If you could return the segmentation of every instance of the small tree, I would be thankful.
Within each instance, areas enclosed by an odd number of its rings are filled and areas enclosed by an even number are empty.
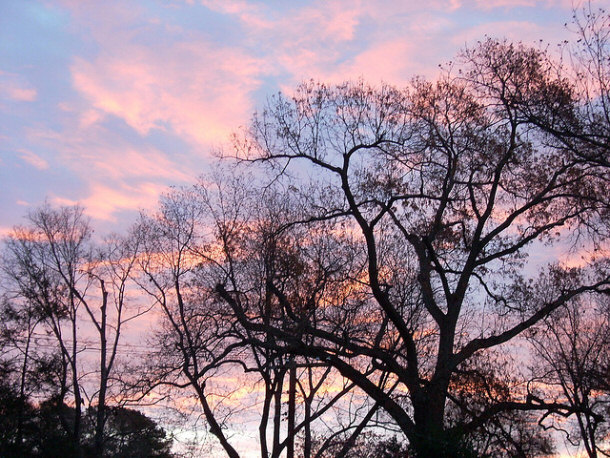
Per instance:
[[[243,407],[239,409],[241,419],[257,410],[259,446],[263,455],[277,457],[285,451],[288,457],[295,456],[294,438],[302,432],[304,439],[304,456],[311,456],[312,423],[331,414],[334,407],[354,388],[354,384],[337,378],[337,374],[326,364],[314,358],[296,357],[285,351],[274,336],[256,329],[243,328],[233,310],[216,295],[215,287],[218,279],[247,287],[248,291],[241,302],[248,301],[247,311],[267,323],[294,325],[282,315],[289,313],[303,317],[321,300],[322,293],[334,280],[329,270],[314,269],[306,272],[306,268],[315,266],[303,259],[305,253],[292,238],[280,236],[274,231],[286,208],[286,202],[271,191],[265,197],[233,180],[226,188],[219,182],[216,194],[200,186],[175,191],[163,197],[158,214],[143,216],[137,228],[142,240],[142,252],[139,258],[141,276],[137,280],[162,313],[163,326],[157,335],[158,350],[149,375],[154,386],[164,384],[182,388],[188,386],[196,393],[211,431],[229,456],[239,456],[225,430],[237,415],[231,407],[224,410],[221,399],[248,404],[238,387],[221,387],[215,381],[227,373],[239,374],[260,389],[260,409]],[[288,311],[280,304],[270,287],[283,297],[289,297],[294,307]],[[329,392],[330,381],[344,382],[336,393]],[[351,419],[346,429],[354,428],[353,422],[363,421],[361,417]]]
[[[610,418],[610,391],[598,383],[599,370],[610,355],[610,309],[607,302],[599,303],[595,298],[583,297],[568,304],[531,331],[531,340],[534,345],[539,366],[536,371],[539,375],[538,382],[560,392],[556,396],[573,406],[574,420],[571,430],[562,425],[561,418],[557,421],[552,415],[548,418],[549,428],[558,428],[565,433],[568,440],[574,445],[582,444],[589,457],[597,457],[600,453],[607,457],[610,452],[609,444],[610,432],[608,425]],[[597,303],[590,303],[593,299]]]
[[[139,411],[122,407],[112,407],[109,412],[105,428],[106,442],[105,452],[107,456],[116,457],[158,457],[169,458],[174,456],[171,452],[172,440],[163,428],[150,418]]]
[[[22,386],[27,375],[29,348],[35,326],[43,332],[46,345],[56,346],[55,358],[50,367],[57,376],[52,384],[57,391],[51,397],[57,402],[59,418],[78,454],[81,446],[84,403],[96,404],[95,437],[96,454],[102,456],[104,446],[104,426],[106,419],[106,400],[109,394],[111,375],[115,366],[123,324],[139,316],[145,310],[135,309],[126,311],[125,291],[137,248],[117,238],[107,240],[103,249],[97,251],[91,241],[92,229],[80,206],[55,209],[46,205],[30,213],[28,225],[15,228],[5,241],[1,266],[6,278],[6,295],[10,298],[13,316],[25,325],[25,347],[17,345],[22,351]],[[99,365],[94,377],[86,377],[82,369],[89,362],[81,355],[87,345],[83,325],[86,321],[92,327],[91,331],[98,336],[99,354]],[[66,410],[61,408],[69,395],[74,409]],[[87,396],[87,388],[94,386],[94,396]]]

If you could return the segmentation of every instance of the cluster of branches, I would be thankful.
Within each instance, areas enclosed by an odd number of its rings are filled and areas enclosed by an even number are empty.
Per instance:
[[[15,290],[11,309],[23,337],[13,348],[21,352],[21,398],[25,393],[30,359],[47,363],[40,349],[29,346],[38,325],[56,338],[60,350],[53,364],[58,403],[72,395],[71,435],[78,438],[83,389],[77,359],[82,348],[76,344],[79,317],[88,317],[99,337],[100,361],[96,388],[96,448],[103,452],[105,402],[122,323],[143,311],[137,307],[128,319],[122,311],[126,283],[135,283],[160,322],[145,363],[131,381],[142,395],[188,389],[194,396],[209,430],[229,457],[239,457],[237,426],[254,421],[261,456],[533,456],[552,452],[551,430],[562,430],[574,444],[582,443],[589,456],[608,455],[610,348],[609,180],[610,130],[610,21],[604,11],[575,17],[579,42],[565,48],[568,58],[559,64],[544,50],[489,39],[468,50],[434,83],[416,78],[408,88],[372,87],[363,82],[329,86],[312,82],[300,85],[291,97],[277,95],[233,141],[234,157],[193,187],[173,191],[162,198],[157,213],[143,215],[119,247],[93,257],[83,251],[87,238],[79,209],[44,209],[32,214],[30,227],[17,229],[7,242],[4,264]],[[109,296],[115,298],[112,327],[107,318]],[[571,253],[570,259],[556,256],[561,251]]]
[[[164,433],[140,413],[122,407],[129,394],[117,370],[123,327],[145,313],[148,309],[128,300],[127,288],[138,250],[136,238],[111,236],[98,244],[93,244],[91,226],[80,207],[52,208],[46,205],[29,214],[27,226],[16,227],[5,241],[2,257],[3,292],[0,312],[1,372],[0,380],[2,428],[0,452],[3,456],[55,456],[58,450],[67,456],[124,456],[130,449],[125,440],[134,444],[143,441],[146,445],[141,452],[156,450],[159,456],[167,456],[170,444]]]

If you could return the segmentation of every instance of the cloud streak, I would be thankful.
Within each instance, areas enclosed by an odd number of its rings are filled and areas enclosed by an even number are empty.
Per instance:
[[[49,168],[48,162],[44,159],[32,152],[27,150],[20,150],[19,155],[23,161],[34,167],[39,170],[45,170]]]
[[[6,72],[0,71],[0,97],[18,102],[32,102],[36,100],[38,95],[37,90],[21,79],[18,75]]]

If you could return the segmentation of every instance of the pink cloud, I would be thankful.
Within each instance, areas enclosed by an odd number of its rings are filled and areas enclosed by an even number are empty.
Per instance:
[[[96,183],[91,186],[90,195],[81,201],[88,215],[96,219],[114,221],[116,212],[122,210],[134,210],[138,209],[147,210],[151,210],[156,207],[158,200],[158,196],[168,188],[164,185],[149,183],[144,183],[137,186],[123,185],[117,188],[113,188]]]
[[[415,75],[436,76],[436,66],[452,57],[456,49],[484,34],[482,28],[472,28],[455,35],[457,28],[448,17],[437,13],[458,9],[463,3],[459,0],[433,0],[427,5],[386,1],[382,5],[342,0],[310,3],[283,16],[263,5],[244,1],[201,0],[203,5],[219,13],[235,16],[245,27],[246,36],[258,43],[261,51],[257,58],[242,45],[224,46],[212,43],[205,36],[192,33],[172,45],[161,42],[152,48],[134,42],[134,30],[129,28],[135,19],[134,13],[115,5],[112,12],[116,29],[110,29],[109,21],[89,22],[92,33],[101,45],[102,53],[94,59],[75,58],[72,67],[74,86],[91,104],[89,109],[83,111],[81,119],[84,126],[99,122],[108,114],[119,117],[143,136],[156,129],[172,131],[196,145],[205,149],[224,141],[238,126],[246,124],[254,107],[253,93],[260,87],[263,75],[289,74],[281,83],[284,87],[293,87],[304,79],[315,78],[334,82],[361,77],[371,80],[402,84]],[[489,31],[509,31],[521,38],[532,24],[508,22],[486,26]],[[371,22],[365,41],[358,34],[358,28],[365,20]],[[492,0],[496,6],[530,2],[535,0]],[[357,42],[358,46],[346,58],[345,47]],[[124,25],[118,33],[116,24]]]
[[[113,180],[142,178],[184,181],[191,179],[188,169],[188,164],[177,163],[165,153],[154,147],[147,144],[137,147],[119,138],[113,138],[110,132],[102,127],[95,126],[90,128],[61,133],[49,130],[29,131],[29,137],[41,143],[53,151],[57,152],[56,160],[86,177],[93,176],[105,180]]]
[[[246,14],[257,14],[260,10],[258,8],[244,0],[201,0],[201,4],[212,10],[227,14],[239,15]]]
[[[539,6],[545,8],[557,7],[570,9],[578,3],[571,0],[474,0],[474,3],[477,8],[484,10],[489,10],[497,8],[507,8],[530,7],[534,7]]]
[[[234,1],[202,0],[202,4],[215,11],[233,16],[242,23],[250,40],[255,40],[265,55],[260,59],[259,72],[277,74],[285,72],[294,75],[293,82],[321,74],[321,68],[334,65],[341,56],[340,48],[358,39],[357,30],[362,18],[368,15],[367,9],[362,7],[360,1],[349,1],[343,0],[318,2],[310,2],[301,7],[292,8],[288,14],[280,15],[278,11],[271,8],[239,0]]]
[[[84,127],[100,121],[107,115],[119,117],[143,136],[156,129],[165,130],[169,129],[200,149],[205,150],[226,140],[237,125],[246,123],[252,111],[252,94],[261,84],[259,78],[265,63],[251,56],[244,50],[222,46],[200,33],[181,28],[122,4],[112,4],[110,8],[100,7],[94,3],[81,3],[68,1],[67,5],[81,26],[86,27],[101,50],[98,56],[91,58],[75,58],[71,66],[74,86],[91,105],[82,111],[81,122]],[[259,17],[259,8],[244,1],[209,1],[207,6],[218,11],[243,17]],[[147,36],[156,38],[155,44],[138,42],[138,37]],[[187,9],[194,6],[173,4],[166,6]]]
[[[522,42],[526,44],[534,45],[542,40],[548,43],[557,43],[568,33],[562,24],[555,24],[547,28],[532,22],[522,21],[503,21],[501,22],[490,22],[467,29],[451,38],[451,42],[454,46],[462,48],[467,45],[471,46],[486,36],[501,38],[506,38],[515,42]]]
[[[503,7],[503,8],[510,7],[531,7],[536,6],[537,0],[476,0],[475,3],[477,8],[481,9],[486,10]]]
[[[273,26],[273,22],[264,17],[262,9],[258,6],[243,0],[201,0],[201,4],[209,9],[224,14],[237,16],[240,21],[249,26],[258,29],[268,29]]]
[[[168,125],[178,134],[202,146],[225,140],[237,124],[243,123],[248,119],[252,104],[250,93],[260,85],[256,77],[259,72],[260,64],[257,60],[235,50],[218,48],[201,42],[177,44],[170,48],[152,50],[136,45],[126,45],[121,53],[104,55],[92,61],[76,59],[72,67],[75,88],[87,98],[95,109],[121,118],[142,135],[146,135],[153,129],[165,129]],[[96,122],[100,114],[89,111],[84,123]]]
[[[341,2],[328,2],[323,5],[317,4],[308,8],[304,8],[293,18],[289,18],[290,24],[283,24],[289,30],[296,28],[303,31],[308,30],[311,32],[302,36],[309,37],[319,41],[333,40],[335,41],[349,41],[355,39],[355,30],[360,22],[364,12],[358,1],[352,1],[349,6]]]
[[[8,93],[11,98],[18,101],[25,101],[30,102],[36,100],[37,96],[37,92],[35,89],[15,88],[9,88]]]
[[[132,147],[127,147],[116,152],[109,151],[105,154],[101,151],[93,157],[91,162],[96,171],[114,180],[136,178],[162,178],[168,180],[188,181],[191,177],[178,166],[174,163],[163,153],[151,147],[144,147],[139,150]]]
[[[54,152],[53,167],[70,171],[86,184],[85,191],[76,197],[64,194],[60,189],[47,190],[53,196],[53,203],[69,205],[79,202],[85,206],[89,215],[100,220],[112,221],[117,212],[125,210],[137,210],[154,206],[160,193],[167,189],[168,184],[191,183],[200,169],[192,160],[185,160],[182,155],[171,156],[147,143],[137,147],[116,136],[101,125],[81,126],[77,111],[67,123],[62,132],[47,130],[30,130],[28,135],[31,141],[40,144],[48,150]]]
[[[277,21],[274,27],[282,45],[273,50],[277,66],[293,76],[292,80],[284,80],[284,88],[311,77],[334,81],[363,77],[376,83],[381,80],[394,84],[403,84],[416,74],[434,78],[438,73],[437,65],[453,59],[458,50],[483,38],[486,34],[534,43],[542,38],[555,44],[565,33],[562,23],[543,26],[534,20],[526,21],[503,20],[496,15],[493,21],[487,21],[473,26],[463,24],[459,16],[451,14],[458,10],[468,7],[485,11],[494,8],[520,8],[534,6],[541,9],[558,8],[569,14],[572,0],[431,0],[426,3],[386,1],[376,3],[340,0],[324,3],[318,2],[295,13],[295,17]],[[344,52],[357,43],[349,53]],[[358,30],[361,25],[367,30]]]
[[[453,1],[432,1],[427,10],[412,3],[387,2],[383,5],[365,3],[352,5],[345,1],[333,2],[334,7],[327,11],[319,7],[318,11],[324,11],[328,19],[319,23],[312,20],[309,34],[304,28],[286,26],[290,33],[308,36],[307,41],[298,46],[281,48],[275,52],[278,64],[294,77],[286,82],[282,88],[289,88],[304,79],[314,78],[332,82],[337,82],[361,77],[373,83],[385,82],[402,85],[418,74],[433,77],[437,74],[437,65],[455,52],[455,47],[443,36],[455,28],[451,20],[442,15],[434,14],[435,9],[455,9],[458,5]],[[357,52],[351,52],[346,59],[344,46],[351,46],[358,42]],[[366,22],[366,40],[358,34],[358,27]],[[339,39],[345,40],[345,45],[337,44]],[[334,30],[332,24],[342,25]],[[333,35],[336,39],[321,38]]]
[[[370,83],[377,84],[381,82],[389,82],[393,84],[405,84],[414,74],[415,69],[410,64],[414,50],[412,45],[406,41],[396,40],[398,41],[380,43],[362,52],[346,63],[335,67],[327,67],[316,62],[316,57],[310,53],[304,53],[294,56],[287,55],[282,57],[282,62],[287,68],[291,68],[298,80],[304,80],[310,77],[323,81],[337,84],[347,80],[362,78]],[[292,91],[293,87],[288,84],[283,86],[283,90],[288,93]]]
[[[32,152],[27,150],[21,149],[19,151],[19,155],[22,160],[39,170],[45,170],[49,168],[48,162],[44,159]]]
[[[445,59],[444,54],[451,55],[454,50],[448,51],[448,40],[442,38],[453,25],[448,18],[434,13],[459,8],[458,0],[433,0],[424,7],[410,2],[396,2],[388,1],[372,4],[367,2],[336,0],[325,2],[312,2],[303,7],[292,10],[290,15],[268,19],[273,25],[264,30],[248,29],[266,51],[263,68],[278,74],[287,75],[280,83],[282,88],[292,88],[300,82],[311,78],[334,82],[361,77],[377,82],[381,80],[396,84],[402,84],[416,74],[436,74],[437,64]],[[255,13],[262,17],[263,13],[259,10]],[[233,13],[239,16],[239,10],[235,9]],[[429,46],[435,38],[434,46]]]
[[[0,226],[0,238],[2,238],[2,239],[8,236],[13,233],[13,228],[11,227],[4,226]]]
[[[95,219],[105,221],[116,221],[116,212],[124,210],[151,210],[155,208],[157,204],[159,195],[168,188],[164,185],[152,183],[145,183],[134,186],[123,184],[116,187],[107,186],[100,183],[92,183],[89,189],[89,194],[84,198],[77,200],[59,195],[56,195],[51,198],[51,202],[56,205],[65,205],[69,206],[79,204],[83,206],[87,215]]]
[[[31,102],[37,100],[37,90],[33,88],[27,83],[23,81],[20,75],[13,73],[4,72],[0,70],[0,97],[5,97],[12,100],[20,102]]]

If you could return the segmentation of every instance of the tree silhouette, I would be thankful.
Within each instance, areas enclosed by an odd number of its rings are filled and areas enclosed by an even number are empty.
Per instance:
[[[534,345],[539,366],[537,372],[545,384],[559,392],[555,396],[563,399],[575,408],[574,425],[569,429],[551,415],[543,424],[550,428],[555,428],[565,432],[568,440],[575,446],[582,442],[588,457],[607,456],[610,450],[604,443],[610,433],[607,416],[610,410],[610,390],[599,383],[600,370],[610,357],[610,310],[608,302],[587,303],[581,298],[566,305],[551,317],[532,330],[530,338]]]
[[[452,448],[458,436],[468,436],[505,412],[529,410],[575,412],[569,404],[546,402],[523,390],[512,390],[478,409],[462,409],[459,423],[449,418],[447,408],[463,367],[489,360],[495,350],[522,339],[524,332],[573,299],[586,294],[608,294],[609,277],[605,260],[574,269],[553,263],[528,277],[524,273],[528,251],[537,244],[559,245],[574,235],[586,236],[587,229],[602,221],[606,225],[608,170],[602,164],[585,159],[587,144],[573,146],[549,141],[548,131],[522,114],[524,105],[545,115],[546,122],[564,122],[576,99],[570,82],[557,77],[544,52],[518,45],[488,40],[464,54],[463,68],[448,70],[436,84],[417,79],[407,92],[387,86],[375,89],[362,82],[334,86],[312,83],[302,84],[290,98],[278,94],[254,119],[250,128],[235,140],[235,155],[243,162],[259,164],[271,175],[275,186],[292,189],[301,204],[301,214],[283,225],[282,235],[307,228],[309,235],[321,230],[357,233],[353,260],[364,275],[352,280],[366,291],[362,297],[349,297],[351,316],[339,325],[328,318],[329,309],[347,310],[327,299],[325,306],[311,309],[307,319],[295,312],[297,304],[283,292],[278,279],[267,277],[268,288],[292,325],[268,323],[249,312],[247,289],[236,273],[220,279],[216,291],[233,309],[244,328],[271,334],[279,351],[326,361],[383,407],[407,437],[418,456],[458,456],[461,452]],[[372,381],[386,373],[401,387],[397,391]],[[477,372],[483,383],[492,384],[493,373]],[[336,251],[326,263],[342,263],[341,252]],[[313,272],[318,267],[311,262],[300,270]],[[306,234],[301,240],[301,249],[310,249]],[[604,241],[608,232],[600,231],[595,236]],[[261,339],[257,345],[271,345]]]
[[[229,456],[239,456],[226,430],[231,423],[243,421],[244,404],[252,402],[238,397],[245,383],[251,383],[255,393],[259,388],[261,393],[257,399],[258,443],[262,455],[278,457],[284,452],[290,457],[295,455],[295,439],[298,433],[303,435],[305,452],[309,457],[313,424],[322,425],[333,415],[335,407],[351,396],[354,384],[341,378],[329,365],[311,358],[288,354],[277,346],[282,344],[270,334],[242,326],[231,308],[216,295],[215,286],[219,275],[223,277],[232,272],[248,285],[249,310],[265,323],[293,326],[269,288],[269,276],[283,283],[274,285],[284,295],[290,294],[296,310],[290,312],[304,316],[321,298],[321,292],[329,287],[324,271],[313,271],[307,278],[299,266],[304,266],[298,246],[291,238],[277,236],[272,228],[289,206],[277,200],[273,202],[232,180],[223,195],[212,195],[199,185],[189,189],[176,190],[163,198],[158,213],[143,217],[137,226],[142,249],[138,258],[140,274],[136,280],[162,313],[162,324],[157,333],[147,372],[142,382],[148,390],[160,386],[189,387],[196,394],[211,432]],[[342,431],[353,429],[367,416],[359,413],[340,427]],[[236,385],[219,385],[217,381],[228,375],[240,378]],[[283,399],[287,390],[289,400]]]
[[[37,362],[55,379],[46,386],[53,386],[55,393],[44,393],[57,402],[57,417],[70,438],[77,455],[81,453],[83,410],[86,402],[96,406],[95,435],[96,453],[101,456],[104,452],[104,430],[106,419],[106,401],[111,393],[118,402],[120,396],[118,384],[111,385],[123,325],[147,311],[136,307],[128,308],[126,302],[127,283],[137,249],[137,240],[133,239],[129,242],[118,237],[106,239],[101,249],[97,249],[91,241],[92,229],[80,206],[56,208],[45,205],[30,213],[28,225],[15,228],[5,241],[2,261],[2,269],[6,283],[6,305],[3,311],[3,317],[18,325],[13,331],[21,329],[21,339],[9,339],[6,343],[17,352],[22,363],[21,378],[21,397],[25,399],[24,385],[28,375],[34,375],[29,366],[30,346],[36,326],[42,334],[35,337],[46,356],[46,362],[39,357]],[[85,367],[89,362],[83,356],[90,335],[97,335],[98,368],[87,376]],[[73,408],[68,410],[61,408],[70,396]],[[85,323],[91,326],[89,335]]]

